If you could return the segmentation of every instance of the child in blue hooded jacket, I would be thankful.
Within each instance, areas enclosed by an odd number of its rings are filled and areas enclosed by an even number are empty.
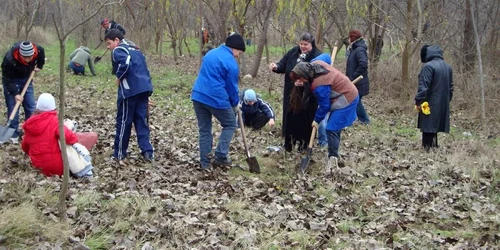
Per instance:
[[[267,124],[271,127],[275,124],[275,114],[270,104],[266,102],[259,98],[253,89],[246,89],[243,94],[243,100],[240,102],[243,122],[245,126],[251,127],[255,130],[259,130]]]
[[[117,29],[111,29],[106,33],[105,38],[107,48],[112,50],[112,62],[113,66],[116,70],[115,74],[117,78],[116,83],[118,87],[117,114],[116,119],[116,131],[113,157],[118,161],[120,165],[126,165],[127,151],[133,123],[136,131],[139,148],[144,159],[150,163],[153,159],[153,147],[150,141],[150,131],[147,118],[149,101],[149,97],[153,91],[153,87],[150,75],[144,55],[135,47],[130,45],[124,41],[123,33]]]

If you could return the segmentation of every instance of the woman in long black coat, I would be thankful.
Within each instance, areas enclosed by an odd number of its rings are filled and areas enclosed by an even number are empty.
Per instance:
[[[283,113],[282,120],[282,135],[285,139],[285,150],[290,152],[295,144],[299,143],[299,150],[306,149],[312,130],[311,124],[314,118],[317,107],[317,99],[308,91],[302,92],[303,87],[296,90],[296,94],[299,95],[303,102],[303,105],[295,105],[298,107],[292,110],[290,103],[292,91],[295,87],[290,78],[290,73],[297,63],[302,61],[309,62],[322,53],[316,46],[314,37],[309,33],[303,33],[300,37],[299,45],[294,47],[287,52],[279,62],[270,64],[269,67],[274,73],[284,73]]]
[[[418,78],[419,80],[417,93],[415,97],[415,104],[418,110],[421,111],[421,103],[428,102],[431,113],[427,115],[419,111],[418,120],[418,126],[422,133],[422,146],[427,149],[434,147],[438,147],[437,132],[444,132],[449,133],[450,121],[450,108],[449,104],[452,98],[453,92],[453,73],[451,68],[443,59],[443,50],[437,45],[424,45],[421,50],[421,60],[424,64],[421,70]]]

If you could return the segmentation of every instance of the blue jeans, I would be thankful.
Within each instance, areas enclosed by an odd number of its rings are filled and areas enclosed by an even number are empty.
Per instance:
[[[148,111],[149,93],[143,93],[124,99],[119,99],[117,102],[116,131],[114,145],[114,151],[113,155],[116,159],[121,160],[127,157],[127,149],[128,149],[131,132],[132,124],[134,125],[136,132],[138,144],[142,154],[148,153],[151,157],[153,154],[153,147],[150,141],[150,132],[147,115]]]
[[[24,109],[25,121],[32,116],[36,108],[36,103],[34,95],[34,90],[33,86],[30,82],[27,90],[23,98],[22,106]],[[3,85],[3,91],[7,108],[7,117],[10,117],[16,103],[15,99],[15,95],[9,94],[7,89],[5,85]],[[11,122],[9,127],[16,129],[12,137],[16,139],[19,135],[18,126],[19,128],[19,108]],[[19,78],[14,80],[18,89],[22,90],[25,84],[29,77]]]
[[[328,148],[328,157],[329,157],[333,156],[338,158],[339,156],[339,151],[341,136],[341,132],[342,130],[335,131],[327,130]]]
[[[328,113],[319,125],[318,132],[318,143],[320,147],[327,145],[328,143],[326,129],[327,124],[330,113]]]
[[[68,67],[72,69],[75,75],[81,74],[84,75],[85,67],[81,65],[75,65],[75,63],[70,61],[68,65]]]
[[[224,161],[228,160],[229,146],[236,128],[237,127],[235,114],[232,108],[226,109],[217,109],[196,101],[193,101],[194,111],[195,111],[198,123],[199,134],[199,138],[200,160],[202,168],[208,168],[210,164],[209,154],[211,153],[213,144],[212,129],[212,115],[220,122],[222,129],[219,139],[219,141],[215,151],[215,157],[217,160]]]
[[[368,115],[366,111],[362,102],[362,98],[360,95],[359,100],[359,101],[356,107],[357,116],[359,121],[365,124],[369,124],[370,122],[369,116]]]

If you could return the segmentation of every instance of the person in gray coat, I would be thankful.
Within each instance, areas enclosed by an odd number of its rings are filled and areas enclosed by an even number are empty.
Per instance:
[[[91,72],[94,77],[95,75],[94,65],[89,47],[81,46],[80,47],[73,51],[70,55],[70,61],[68,65],[68,68],[72,69],[75,75],[79,74],[84,75],[85,73],[85,66],[87,62],[89,63],[89,67]]]
[[[419,81],[417,93],[415,97],[415,101],[416,109],[419,110],[418,119],[418,127],[422,133],[422,146],[427,150],[433,147],[438,147],[437,133],[442,132],[449,133],[450,121],[450,104],[453,94],[453,73],[451,67],[443,60],[443,50],[437,45],[424,45],[421,49],[421,60],[424,64],[418,76]],[[423,114],[421,104],[427,102],[430,110],[430,114]]]

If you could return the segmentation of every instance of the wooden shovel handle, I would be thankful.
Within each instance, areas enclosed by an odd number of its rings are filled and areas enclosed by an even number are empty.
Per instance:
[[[314,140],[316,136],[316,127],[312,127],[312,130],[310,140],[308,146],[308,148],[312,148],[313,146]]]
[[[337,43],[336,41],[332,51],[331,58],[331,66],[333,66],[336,56],[338,48]]]
[[[21,94],[20,92],[21,97],[24,97],[25,94],[29,85],[33,78],[35,73],[35,71],[33,70],[30,75],[30,76],[26,82],[23,88]],[[18,101],[16,101],[16,103],[9,118],[9,120],[13,120],[22,102]]]
[[[240,127],[242,135],[242,137],[243,141],[247,156],[247,158],[249,158],[251,157],[250,154],[246,139],[246,137],[244,129],[244,125],[242,117],[242,112],[239,108],[237,112]]]
[[[351,82],[355,85],[364,78],[363,77],[361,74],[360,76],[356,78],[356,79]]]

